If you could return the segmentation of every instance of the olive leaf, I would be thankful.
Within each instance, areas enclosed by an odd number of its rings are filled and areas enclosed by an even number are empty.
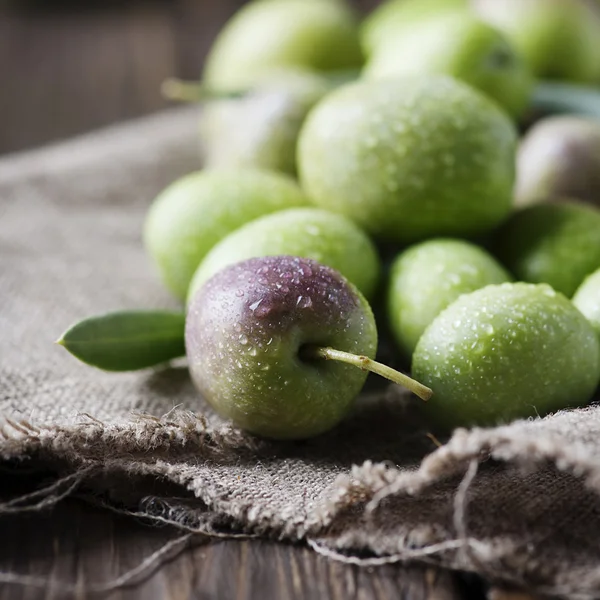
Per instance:
[[[537,84],[532,101],[532,108],[545,114],[568,113],[573,113],[600,119],[600,92],[598,88],[568,83],[543,81]]]
[[[131,371],[149,368],[185,355],[185,314],[181,312],[157,311],[120,311],[85,319],[70,327],[56,343],[62,345],[74,356],[85,363],[107,371]]]

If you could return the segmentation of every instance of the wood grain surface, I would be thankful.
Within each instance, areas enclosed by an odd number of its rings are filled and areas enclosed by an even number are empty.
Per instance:
[[[264,540],[231,540],[215,541],[199,535],[187,535],[169,526],[158,527],[99,508],[78,498],[70,498],[45,510],[6,515],[3,510],[6,501],[48,485],[53,479],[45,470],[36,471],[22,465],[17,468],[3,465],[0,469],[0,600],[91,600],[102,598],[113,600],[419,600],[536,600],[524,592],[490,587],[474,575],[416,565],[363,568],[339,563],[323,557],[304,546]],[[169,543],[172,547],[149,565],[148,558],[164,550]]]
[[[33,147],[164,108],[169,103],[160,95],[160,83],[169,76],[196,79],[200,76],[204,59],[216,35],[227,19],[243,4],[245,0],[180,0],[116,1],[88,0],[84,2],[61,2],[57,0],[0,0],[0,154]],[[377,4],[377,0],[355,0],[354,4],[363,12]]]
[[[305,548],[265,541],[223,541],[206,543],[206,538],[194,538],[177,552],[168,554],[158,567],[142,578],[134,578],[131,584],[110,593],[94,593],[94,588],[111,581],[134,568],[168,541],[177,539],[182,535],[170,528],[155,528],[92,507],[76,500],[69,500],[47,512],[0,519],[0,571],[48,580],[47,585],[30,586],[0,583],[0,600],[53,600],[107,597],[116,600],[307,600],[321,599],[342,600],[389,600],[403,598],[414,600],[454,600],[467,597],[480,598],[483,592],[473,581],[446,571],[420,567],[382,567],[374,569],[359,568],[330,561]],[[65,585],[76,588],[67,591]]]

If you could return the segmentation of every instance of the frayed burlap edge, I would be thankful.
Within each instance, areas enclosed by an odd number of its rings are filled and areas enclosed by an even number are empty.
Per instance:
[[[438,565],[475,572],[493,581],[529,585],[517,573],[497,569],[498,557],[517,550],[497,539],[492,543],[470,538],[468,531],[468,494],[481,462],[492,459],[528,470],[552,467],[582,479],[589,488],[600,496],[600,464],[585,443],[566,442],[559,432],[542,432],[535,426],[543,421],[519,423],[493,429],[457,430],[448,442],[426,457],[416,471],[406,471],[370,461],[355,466],[349,474],[339,476],[327,494],[327,500],[312,513],[291,521],[270,511],[227,499],[194,478],[194,469],[171,464],[159,456],[193,456],[218,461],[236,451],[253,451],[261,442],[232,428],[211,428],[203,416],[181,410],[160,418],[138,414],[126,423],[106,425],[88,415],[82,415],[82,422],[67,426],[35,426],[25,421],[6,420],[0,429],[0,456],[4,461],[42,456],[64,465],[64,479],[46,489],[48,497],[33,505],[38,508],[62,499],[87,478],[98,472],[163,478],[192,493],[205,504],[208,514],[232,518],[242,528],[241,535],[268,535],[282,540],[305,541],[316,551],[332,559],[362,566],[372,566],[411,561],[433,562]],[[415,548],[411,539],[396,554],[361,558],[348,554],[340,543],[327,537],[327,531],[343,511],[354,505],[365,506],[365,514],[372,513],[385,499],[395,495],[418,495],[439,482],[461,473],[463,477],[454,497],[455,539],[429,543],[422,537],[422,546]],[[596,597],[600,584],[599,568],[585,573],[574,572],[554,586],[534,589],[537,593],[585,600]],[[173,510],[166,519],[149,513],[121,511],[138,517],[148,516],[193,532],[229,536],[199,526],[193,527]],[[367,532],[361,544],[377,554],[377,539]],[[151,453],[152,460],[136,460],[145,453]],[[8,507],[2,505],[0,515]],[[13,512],[24,510],[17,506]]]

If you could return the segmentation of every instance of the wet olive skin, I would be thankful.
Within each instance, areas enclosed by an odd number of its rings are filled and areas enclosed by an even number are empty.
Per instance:
[[[377,250],[371,239],[354,223],[345,217],[315,208],[299,208],[279,211],[255,220],[234,231],[213,247],[200,264],[190,284],[188,297],[192,296],[209,278],[228,265],[255,257],[283,255],[299,256],[312,259],[338,271],[355,285],[367,298],[371,298],[378,284],[381,268]]]
[[[185,299],[192,276],[199,264],[212,247],[228,234],[244,224],[263,215],[294,206],[308,205],[306,196],[291,177],[261,169],[240,168],[228,169],[200,170],[189,174],[173,182],[158,195],[149,209],[144,226],[144,244],[149,255],[156,266],[166,287],[179,299]]]
[[[346,215],[376,238],[405,244],[436,236],[469,237],[491,230],[507,217],[512,207],[517,135],[513,122],[495,103],[467,85],[448,76],[428,75],[348,84],[328,95],[311,111],[301,130],[298,148],[298,174],[303,188],[312,201],[319,207]]]
[[[360,293],[337,272],[312,260],[285,256],[256,258],[233,265],[219,272],[199,289],[189,307],[186,326],[186,346],[190,370],[195,385],[215,410],[241,428],[264,437],[276,439],[304,439],[324,432],[336,425],[350,410],[366,379],[366,372],[351,366],[332,361],[303,359],[301,349],[306,345],[329,346],[341,350],[373,358],[376,352],[377,334],[372,311]]]
[[[511,281],[512,277],[494,258],[481,248],[469,242],[453,239],[433,239],[410,247],[399,255],[394,262],[391,269],[387,297],[388,318],[396,340],[407,357],[411,356],[421,336],[427,327],[442,310],[448,306],[462,294],[472,292],[491,284],[498,284]]]
[[[523,283],[493,285],[460,297],[436,318],[421,337],[413,357],[413,376],[433,389],[433,398],[423,407],[430,422],[443,429],[461,426],[492,426],[507,423],[515,419],[541,416],[560,409],[581,406],[590,400],[600,380],[600,344],[591,325],[569,300],[549,286]]]
[[[600,266],[600,210],[595,207],[580,203],[564,201],[531,206],[515,212],[510,218],[494,235],[493,249],[500,260],[518,280],[534,283],[547,283],[570,298],[585,278]]]

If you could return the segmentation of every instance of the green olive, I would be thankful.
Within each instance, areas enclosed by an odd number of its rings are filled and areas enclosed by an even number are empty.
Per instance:
[[[392,265],[388,293],[388,314],[392,330],[398,343],[407,356],[411,356],[421,335],[438,314],[460,296],[492,284],[498,284],[511,281],[511,276],[494,258],[481,248],[467,241],[447,239],[435,239],[411,247],[399,255]]]
[[[507,283],[492,286],[462,296],[442,312],[431,324],[420,339],[413,357],[413,375],[433,390],[433,396],[424,408],[431,423],[443,430],[458,426],[489,426],[507,423],[514,419],[541,416],[557,410],[585,405],[591,398],[600,380],[600,345],[591,324],[566,297],[544,284]]]
[[[593,326],[600,339],[600,268],[586,278],[575,294],[572,300],[575,306],[583,313]]]
[[[377,238],[408,244],[435,236],[467,237],[481,234],[497,226],[511,212],[517,136],[513,122],[495,103],[465,84],[446,76],[432,75],[347,84],[328,95],[311,111],[301,131],[298,149],[298,169],[300,181],[307,194],[317,206],[348,216]]]
[[[242,225],[263,215],[290,207],[307,205],[309,201],[293,179],[282,174],[256,169],[201,170],[190,174],[173,183],[160,193],[151,206],[145,222],[144,240],[147,251],[155,263],[167,288],[179,299],[185,299],[190,282],[197,267],[213,246],[228,234]]]
[[[496,235],[495,247],[499,257],[508,269],[520,280],[535,283],[547,283],[570,298],[585,277],[600,267],[600,210],[592,206],[573,202],[557,202],[550,204],[542,204],[529,207],[515,213],[499,230]]]

